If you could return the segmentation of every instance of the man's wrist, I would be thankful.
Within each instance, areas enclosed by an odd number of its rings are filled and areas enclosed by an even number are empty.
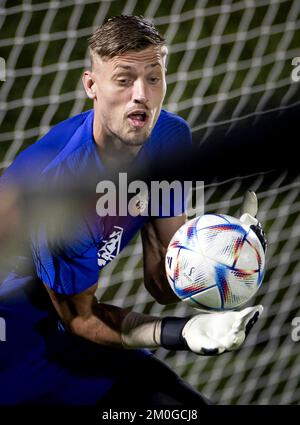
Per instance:
[[[184,327],[189,320],[189,318],[166,317],[161,320],[161,337],[160,335],[161,346],[167,349],[174,350],[188,350],[188,346],[182,334],[182,331]]]
[[[161,326],[161,318],[134,312],[129,312],[125,317],[122,322],[122,327],[121,338],[122,344],[124,348],[132,349],[137,348],[157,348],[160,346]]]
[[[142,314],[134,312],[130,312],[124,317],[122,324],[122,329],[121,338],[123,347],[128,348],[157,348],[161,346],[167,349],[174,350],[187,350],[188,346],[182,335],[182,331],[189,318],[166,317],[162,319],[161,318]]]

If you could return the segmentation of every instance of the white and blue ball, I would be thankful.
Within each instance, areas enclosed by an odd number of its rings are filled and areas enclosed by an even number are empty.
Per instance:
[[[259,239],[251,228],[236,218],[227,215],[207,214],[191,220],[184,224],[175,234],[170,242],[167,252],[165,266],[168,280],[172,289],[178,297],[194,307],[209,310],[230,310],[238,308],[244,305],[255,295],[263,280],[265,265],[265,255]]]

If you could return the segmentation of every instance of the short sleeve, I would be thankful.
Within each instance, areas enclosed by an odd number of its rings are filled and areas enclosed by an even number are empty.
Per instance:
[[[40,230],[34,234],[31,234],[32,252],[37,275],[45,284],[55,292],[60,294],[71,295],[77,294],[85,290],[97,282],[99,273],[97,261],[97,248],[93,243],[85,238],[73,241],[69,245],[56,243],[57,244],[51,244],[48,239],[45,231]]]

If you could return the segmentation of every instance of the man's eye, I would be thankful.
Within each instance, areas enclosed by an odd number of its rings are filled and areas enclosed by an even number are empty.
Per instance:
[[[126,78],[119,78],[121,79],[117,79],[117,83],[120,85],[124,86],[129,84],[130,80]]]
[[[156,77],[150,77],[149,80],[150,83],[153,84],[157,84],[160,80],[160,78]]]

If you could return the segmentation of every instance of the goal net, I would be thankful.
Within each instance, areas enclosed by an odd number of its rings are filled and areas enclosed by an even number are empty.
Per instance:
[[[106,17],[123,13],[142,15],[151,19],[166,38],[169,46],[168,73],[167,77],[168,89],[164,107],[186,119],[192,127],[195,144],[206,144],[220,128],[230,131],[250,118],[254,121],[274,110],[282,111],[299,104],[299,84],[291,78],[293,58],[299,56],[300,28],[300,2],[296,0],[227,0],[222,1],[200,0],[126,0],[104,1],[82,0],[49,1],[37,0],[11,1],[0,1],[0,56],[6,62],[6,81],[0,81],[0,153],[1,169],[5,169],[19,152],[42,136],[56,123],[92,107],[83,90],[80,79],[82,69],[89,66],[86,48],[86,40],[96,26],[102,23]],[[269,171],[258,174],[213,181],[205,186],[205,211],[237,215],[245,187],[250,187],[257,192],[259,203],[259,218],[267,232],[269,245],[265,281],[252,303],[262,303],[265,308],[264,314],[248,337],[241,351],[214,358],[197,357],[193,354],[184,352],[172,353],[160,348],[156,354],[188,381],[217,403],[232,404],[297,404],[300,397],[300,364],[299,343],[292,339],[292,320],[300,314],[300,180],[286,172],[280,174]],[[193,311],[183,304],[162,306],[155,302],[143,287],[142,253],[141,243],[139,235],[123,252],[118,261],[113,262],[101,272],[98,296],[104,301],[154,315],[184,315]]]

